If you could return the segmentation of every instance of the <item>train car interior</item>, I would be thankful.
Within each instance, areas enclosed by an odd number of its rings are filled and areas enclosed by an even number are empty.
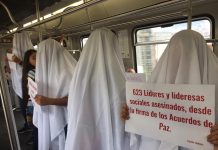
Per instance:
[[[129,69],[133,69],[138,73],[143,73],[148,80],[153,70],[168,44],[172,36],[176,33],[182,30],[193,30],[198,32],[202,35],[213,52],[218,56],[217,37],[218,39],[218,11],[217,13],[218,4],[218,0],[21,0],[0,0],[0,55],[1,59],[0,80],[1,101],[0,112],[0,145],[2,150],[33,150],[31,140],[31,132],[23,133],[16,132],[23,126],[23,121],[18,98],[13,90],[10,77],[7,76],[8,72],[5,66],[5,61],[6,53],[13,48],[13,40],[14,34],[18,33],[27,32],[29,35],[35,50],[38,50],[38,44],[42,41],[50,38],[60,42],[63,47],[68,50],[77,61],[80,59],[80,55],[91,33],[95,30],[101,28],[107,28],[113,31],[116,35],[119,42],[120,50],[126,73]]]

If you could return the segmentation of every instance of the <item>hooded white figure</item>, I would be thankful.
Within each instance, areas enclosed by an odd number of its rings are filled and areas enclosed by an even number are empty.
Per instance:
[[[121,58],[117,39],[114,33],[107,29],[104,28],[95,30],[90,36],[84,48],[75,70],[75,73],[72,80],[69,94],[68,107],[68,114],[69,119],[68,124],[68,130],[65,150],[128,150],[128,138],[124,130],[124,122],[121,121],[120,114],[122,104],[125,103],[125,83],[124,66]]]
[[[32,43],[29,35],[28,32],[24,32],[20,33],[15,33],[13,39],[13,49],[12,53],[16,55],[19,59],[23,60],[24,54],[27,50],[32,49],[33,49],[33,45]],[[15,92],[21,99],[22,97],[22,90],[21,86],[22,72],[22,66],[18,64],[15,64],[15,68],[11,68],[11,75],[12,85]]]
[[[218,100],[218,87],[217,89],[218,81],[217,75],[218,73],[218,59],[207,45],[203,37],[198,33],[194,31],[190,30],[185,30],[179,32],[172,37],[165,51],[153,71],[150,80],[151,83],[156,83],[179,84],[215,84],[215,94],[216,100]],[[131,144],[132,150],[187,150],[187,148],[180,147],[176,145],[170,144],[162,141],[154,140],[150,138],[135,135],[131,134]],[[216,104],[215,116],[217,122],[218,112],[217,101]]]
[[[60,98],[68,96],[69,88],[69,84],[72,78],[76,62],[69,52],[62,47],[57,41],[50,39],[41,42],[38,49],[37,53],[36,64],[36,72],[37,94],[40,95],[51,98]],[[64,128],[66,127],[67,123],[67,107],[63,106],[47,105],[48,106],[35,107],[34,111],[33,120],[34,125],[36,125],[38,129],[38,144],[39,150],[64,150],[65,138],[65,132]]]

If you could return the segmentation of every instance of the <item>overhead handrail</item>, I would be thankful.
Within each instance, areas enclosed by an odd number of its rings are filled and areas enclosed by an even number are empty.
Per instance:
[[[124,17],[138,13],[146,13],[144,14],[155,12],[158,10],[162,10],[162,8],[167,7],[165,8],[171,7],[175,5],[180,5],[187,6],[187,4],[188,0],[170,0],[172,1],[168,1],[154,5],[135,10],[121,14],[98,20],[97,20],[82,24],[67,28],[60,30],[63,31],[68,31],[71,29],[72,29],[85,26],[93,26],[103,22],[108,21],[108,22],[114,19],[116,19]],[[56,19],[66,15],[80,10],[96,4],[100,2],[107,1],[105,0],[90,0],[92,1],[87,1],[87,2],[83,4],[61,13],[53,16],[49,18],[44,20],[40,20],[40,22],[35,23],[27,27],[25,27],[18,30],[25,30],[32,27],[38,26],[42,24]],[[13,34],[18,31],[15,31],[15,32],[4,35],[0,37],[1,38],[5,38],[3,37],[9,36]],[[52,34],[53,30],[52,32],[48,32],[44,35],[51,34]],[[196,3],[198,2],[194,2],[192,3]]]
[[[20,27],[20,26],[15,20],[7,6],[2,2],[0,0],[0,5],[2,5],[5,9],[6,10],[9,17],[12,22],[13,23],[17,26]]]
[[[38,22],[30,25],[26,27],[19,28],[19,29],[12,33],[9,33],[0,37],[1,38],[2,38],[12,35],[17,32],[25,30],[30,28],[35,27],[40,25],[51,21],[59,18],[73,13],[83,9],[87,7],[89,7],[101,2],[106,1],[104,0],[89,0],[91,1],[87,1],[87,2],[76,7],[74,7],[71,9],[65,11],[61,13],[55,15],[43,20],[41,20]]]
[[[73,8],[65,12],[63,12],[59,14],[53,16],[49,18],[33,24],[22,28],[18,30],[22,31],[20,30],[25,30],[29,28],[37,26],[42,24],[56,19],[61,17],[72,13],[96,4],[100,2],[107,1],[105,0],[90,0],[83,4]],[[186,0],[172,0],[170,1],[166,1],[168,2],[161,3],[147,7],[146,7],[122,14],[121,14],[114,16],[108,18],[117,18],[128,15],[133,15],[135,14],[143,11],[146,10],[146,12],[158,10],[161,8],[166,7],[166,6],[169,7],[173,6],[175,4],[183,4],[188,1]],[[95,25],[93,24],[100,22],[102,22],[106,19],[101,19],[103,20],[100,20],[89,22],[89,25]],[[0,37],[1,38],[3,38],[9,36],[13,34],[18,31],[15,31],[15,32],[4,35]],[[109,19],[108,21],[110,21]]]
[[[182,0],[184,1],[178,0],[171,0],[173,1],[169,1],[162,3],[161,3],[147,7],[146,7],[139,9],[124,13],[113,16],[106,18],[85,23],[73,26],[68,28],[62,29],[62,31],[69,31],[73,29],[76,29],[80,27],[83,27],[92,25],[92,26],[107,22],[113,21],[113,20],[126,17],[129,16],[134,15],[138,13],[143,13],[145,12],[147,14],[155,12],[162,9],[162,8],[167,7],[165,8],[171,7],[178,4],[184,4],[184,6],[187,2],[187,0]],[[135,22],[135,23],[138,21],[134,20],[127,23],[130,23]],[[180,15],[183,15],[184,12],[179,12]],[[147,20],[147,18],[143,19],[141,20]],[[123,24],[122,22],[121,24]],[[108,25],[107,27],[109,27]],[[49,34],[51,34],[50,32]]]
[[[1,62],[0,63],[0,92],[2,104],[4,112],[6,124],[8,132],[11,148],[13,150],[20,150],[20,145],[17,132],[14,116],[12,111],[10,94],[9,95],[8,87],[6,81],[6,80],[3,69]]]
[[[129,22],[120,23],[116,23],[118,24],[103,26],[106,27],[110,28],[114,27],[128,25],[140,23],[153,20],[156,19],[170,18],[171,17],[180,16],[184,13],[180,11],[179,12],[171,13],[157,16],[153,17],[149,17],[141,19],[128,21]],[[110,17],[99,20],[94,21],[78,25],[74,26],[70,28],[68,28],[62,30],[67,32],[69,30],[75,29],[86,26],[90,26],[90,24],[95,25],[110,21],[121,17],[125,17],[126,15],[124,14],[120,14],[122,15],[114,16]],[[89,30],[83,31],[85,30],[78,32],[74,32],[66,35],[75,35],[81,33],[87,32]],[[132,14],[127,13],[127,15],[131,15]],[[50,32],[49,34],[51,34]]]

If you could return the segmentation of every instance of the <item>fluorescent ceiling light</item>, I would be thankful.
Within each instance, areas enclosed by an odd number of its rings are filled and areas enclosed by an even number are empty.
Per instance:
[[[73,3],[67,7],[73,7],[71,6],[75,7],[80,5],[84,3],[84,2],[85,1],[81,0],[80,1]]]
[[[52,13],[54,15],[58,14],[64,11],[65,7],[63,8],[58,10]]]
[[[30,22],[23,24],[23,27],[26,27],[32,24],[33,23]]]
[[[84,3],[83,0],[81,0],[77,2],[71,4],[56,11],[51,14],[55,15],[64,11],[66,8],[71,7],[75,7],[80,5]]]
[[[85,1],[81,0],[80,1],[73,3],[67,6],[53,12],[42,17],[40,17],[40,20],[46,19],[53,16],[54,15],[61,13],[67,8],[70,7],[75,7],[80,5],[84,3],[84,2]],[[23,23],[23,27],[26,27],[30,25],[38,22],[38,21],[36,18],[35,20],[28,22],[24,24]],[[15,31],[18,29],[14,30]]]
[[[17,28],[13,28],[12,31],[13,32],[17,30],[19,28],[15,27]]]
[[[43,17],[45,19],[46,19],[52,16],[52,14],[48,14]]]
[[[39,21],[36,19],[31,22],[33,24]]]

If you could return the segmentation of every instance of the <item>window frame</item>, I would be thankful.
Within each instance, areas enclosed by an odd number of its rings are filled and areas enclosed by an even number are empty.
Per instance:
[[[137,66],[137,59],[136,50],[136,46],[144,45],[148,45],[148,43],[146,44],[141,43],[137,43],[137,33],[139,30],[152,28],[164,26],[169,26],[175,24],[183,23],[187,22],[187,17],[183,17],[178,19],[168,20],[163,22],[159,22],[150,24],[146,24],[134,27],[132,32],[133,38],[133,54],[134,64],[134,68],[138,73]],[[192,18],[192,21],[195,21],[207,19],[210,23],[211,31],[210,30],[211,38],[214,39],[215,37],[215,20],[213,16],[208,14],[204,14],[202,15],[193,16]],[[169,42],[169,41],[167,42],[152,42],[149,44],[165,44]]]

